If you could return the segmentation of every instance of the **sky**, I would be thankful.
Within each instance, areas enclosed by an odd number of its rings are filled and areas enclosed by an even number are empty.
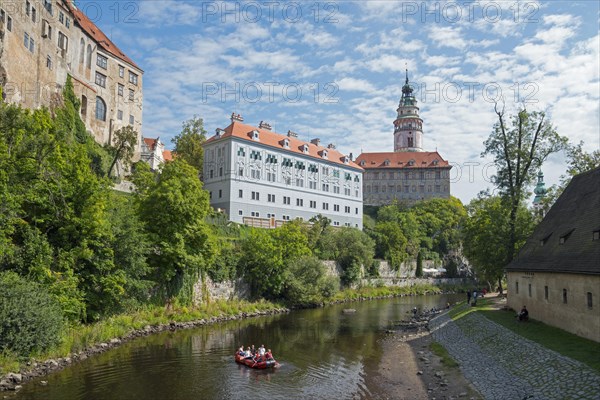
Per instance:
[[[385,1],[231,1],[225,2],[156,0],[132,1],[83,1],[76,3],[115,43],[143,69],[143,137],[158,137],[172,149],[171,139],[180,132],[182,122],[195,116],[202,117],[209,136],[229,124],[231,112],[240,113],[247,124],[257,126],[261,120],[270,123],[277,133],[297,132],[304,141],[319,137],[322,143],[333,143],[344,153],[393,151],[393,127],[406,69],[420,107],[425,151],[437,151],[452,165],[450,193],[467,203],[482,190],[492,188],[493,160],[480,157],[496,119],[494,101],[503,105],[508,116],[524,105],[529,111],[545,111],[558,132],[591,152],[600,148],[600,7],[597,1]],[[547,185],[556,184],[566,168],[564,155],[556,154],[542,166]]]

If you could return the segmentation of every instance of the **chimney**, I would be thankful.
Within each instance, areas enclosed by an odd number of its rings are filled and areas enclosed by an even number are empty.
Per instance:
[[[272,127],[271,126],[271,125],[266,122],[262,121],[261,121],[258,128],[268,130],[270,131]]]
[[[320,145],[320,140],[319,138],[315,138],[310,141],[310,142],[315,145],[318,146]]]
[[[298,136],[298,134],[290,130],[288,130],[287,135],[289,137],[297,138]]]
[[[330,149],[336,149],[336,147],[333,143],[329,143],[331,144],[328,144],[327,148]]]
[[[234,121],[243,122],[244,120],[242,116],[240,114],[232,113],[231,116],[231,121],[234,122]]]

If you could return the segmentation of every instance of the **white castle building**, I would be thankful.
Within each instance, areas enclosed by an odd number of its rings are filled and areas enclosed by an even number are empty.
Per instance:
[[[227,213],[231,221],[259,227],[274,228],[290,220],[298,219],[307,220],[320,214],[330,219],[333,226],[347,226],[362,229],[362,180],[363,170],[347,156],[340,153],[333,144],[323,147],[317,138],[307,142],[299,140],[296,134],[290,131],[285,135],[272,132],[269,124],[261,122],[258,128],[243,123],[243,118],[238,114],[232,114],[230,125],[224,129],[217,129],[216,133],[204,143],[204,187],[210,194],[210,205]]]

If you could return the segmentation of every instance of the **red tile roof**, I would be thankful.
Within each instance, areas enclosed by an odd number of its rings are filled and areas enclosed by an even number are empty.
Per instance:
[[[435,152],[393,152],[371,153],[363,153],[357,157],[356,162],[365,169],[384,168],[451,168],[448,161],[444,160],[437,151]],[[411,160],[414,162],[411,164]],[[437,165],[435,162],[437,159]]]
[[[143,139],[145,143],[148,147],[149,149],[154,150],[156,143],[158,139],[147,138],[143,138]]]
[[[83,31],[87,33],[103,50],[143,72],[132,60],[128,57],[104,34],[82,11],[77,8],[69,1],[66,2],[74,16],[76,21]]]
[[[233,121],[224,131],[220,136],[214,135],[206,141],[206,144],[229,137],[234,137],[261,144],[293,153],[300,154],[324,161],[328,161],[332,163],[348,166],[362,171],[362,168],[354,162],[349,160],[347,164],[344,161],[345,155],[335,149],[316,145],[312,143],[303,141],[295,137],[291,137],[273,132],[267,129],[263,129],[244,124],[238,121]],[[259,141],[252,140],[252,131],[259,131]],[[289,148],[283,148],[283,139],[289,139]],[[303,148],[304,144],[308,146],[308,152],[304,153]],[[322,157],[323,151],[327,151],[327,159]]]
[[[172,161],[174,157],[174,153],[169,150],[164,150],[163,153],[163,160],[164,158],[165,162],[170,161]]]

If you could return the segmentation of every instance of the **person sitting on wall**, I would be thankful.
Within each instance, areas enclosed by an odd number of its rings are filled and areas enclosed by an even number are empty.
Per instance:
[[[528,309],[527,311],[525,304],[518,315],[518,320],[521,321],[528,321]]]

